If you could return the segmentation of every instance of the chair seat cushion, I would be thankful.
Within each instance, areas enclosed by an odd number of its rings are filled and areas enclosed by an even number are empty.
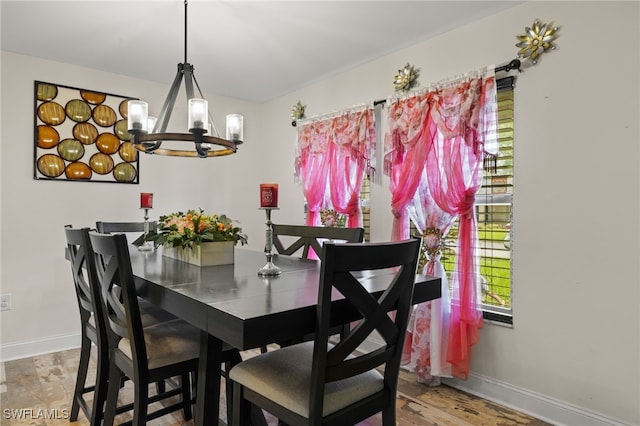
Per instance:
[[[231,369],[230,374],[231,379],[304,417],[309,417],[309,400],[311,384],[311,373],[314,342],[306,342],[299,344],[279,349],[259,355],[242,362]],[[375,369],[356,376],[327,384],[325,388],[325,396],[322,416],[326,416],[383,389],[383,376]]]
[[[200,345],[200,331],[195,327],[182,320],[175,320],[161,323],[144,328],[144,332],[149,370],[198,358]],[[118,348],[125,356],[132,360],[132,352],[129,339],[122,338],[119,343]]]

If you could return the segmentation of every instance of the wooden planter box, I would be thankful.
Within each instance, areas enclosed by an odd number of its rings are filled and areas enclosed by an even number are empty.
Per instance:
[[[164,248],[163,255],[195,265],[200,266],[208,266],[234,264],[234,251],[235,241],[225,241],[223,242],[206,242],[192,249],[188,248]]]

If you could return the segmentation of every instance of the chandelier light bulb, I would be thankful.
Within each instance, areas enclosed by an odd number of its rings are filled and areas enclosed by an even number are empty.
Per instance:
[[[139,132],[148,132],[148,126],[147,122],[148,118],[148,105],[146,102],[138,100],[129,100],[128,103],[128,129]]]
[[[243,140],[243,116],[240,114],[230,114],[226,116],[226,139],[232,141],[237,142]]]
[[[147,128],[148,132],[153,133],[157,120],[157,118],[153,116],[148,116],[147,123]]]
[[[188,100],[188,121],[190,130],[195,129],[203,130],[204,132],[208,132],[209,127],[208,118],[208,103],[205,99],[197,98],[193,98]]]

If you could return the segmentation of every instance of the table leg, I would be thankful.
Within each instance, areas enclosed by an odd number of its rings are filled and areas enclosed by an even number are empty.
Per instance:
[[[220,368],[222,361],[222,341],[201,330],[200,345],[200,352],[198,376],[196,403],[195,426],[214,425],[219,425],[220,385]]]

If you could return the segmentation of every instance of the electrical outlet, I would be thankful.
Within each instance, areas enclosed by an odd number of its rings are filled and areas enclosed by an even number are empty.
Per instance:
[[[11,303],[11,294],[6,294],[4,295],[0,295],[0,311],[8,310],[12,310]]]

